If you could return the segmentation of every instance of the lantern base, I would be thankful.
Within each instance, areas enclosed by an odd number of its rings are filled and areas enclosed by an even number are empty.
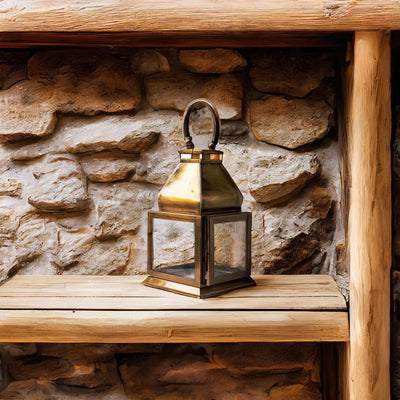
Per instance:
[[[205,298],[214,297],[233,290],[250,286],[255,286],[256,284],[251,277],[246,277],[231,281],[199,288],[192,286],[169,281],[164,279],[148,276],[142,283],[147,286],[164,290],[179,294],[202,299]]]

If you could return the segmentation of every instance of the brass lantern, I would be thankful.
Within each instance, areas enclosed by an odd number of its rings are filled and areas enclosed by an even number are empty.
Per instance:
[[[160,211],[149,211],[148,216],[148,276],[144,282],[145,285],[199,298],[212,297],[231,290],[256,284],[251,278],[251,212],[241,212],[243,196],[222,163],[223,152],[215,150],[220,135],[220,119],[216,108],[209,100],[199,99],[190,103],[185,111],[183,123],[183,133],[187,149],[180,151],[180,163],[159,193],[158,202]],[[207,106],[211,111],[213,123],[213,138],[208,150],[195,149],[189,131],[189,123],[191,112],[201,106]]]

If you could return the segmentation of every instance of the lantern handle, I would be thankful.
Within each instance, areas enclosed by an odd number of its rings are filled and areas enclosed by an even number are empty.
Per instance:
[[[209,149],[215,149],[219,139],[220,134],[221,124],[219,114],[215,105],[210,101],[206,99],[197,99],[189,103],[184,113],[183,122],[183,136],[185,140],[187,149],[194,149],[194,145],[191,137],[189,131],[189,126],[190,116],[193,110],[197,109],[201,105],[208,107],[211,112],[213,124],[213,135],[212,140],[209,145]]]

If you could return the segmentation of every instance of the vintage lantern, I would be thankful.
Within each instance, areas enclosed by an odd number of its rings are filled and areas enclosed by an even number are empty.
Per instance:
[[[251,212],[240,212],[243,196],[231,177],[222,164],[223,152],[215,150],[220,135],[220,119],[215,106],[209,100],[199,99],[190,103],[185,111],[183,123],[183,133],[187,149],[180,151],[180,163],[159,193],[158,202],[160,211],[149,211],[148,216],[148,276],[144,283],[145,285],[199,298],[212,297],[231,290],[255,284],[251,277]],[[207,106],[211,111],[213,123],[213,138],[208,150],[195,149],[189,131],[189,123],[191,112],[201,106]]]

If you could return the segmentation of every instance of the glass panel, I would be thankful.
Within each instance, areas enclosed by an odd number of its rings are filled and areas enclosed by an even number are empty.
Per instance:
[[[214,224],[214,278],[218,280],[222,279],[226,276],[227,278],[230,274],[246,271],[246,220],[240,220],[240,221],[217,223]]]
[[[191,222],[169,220],[154,218],[153,221],[153,270],[178,276],[195,279],[195,223]]]

